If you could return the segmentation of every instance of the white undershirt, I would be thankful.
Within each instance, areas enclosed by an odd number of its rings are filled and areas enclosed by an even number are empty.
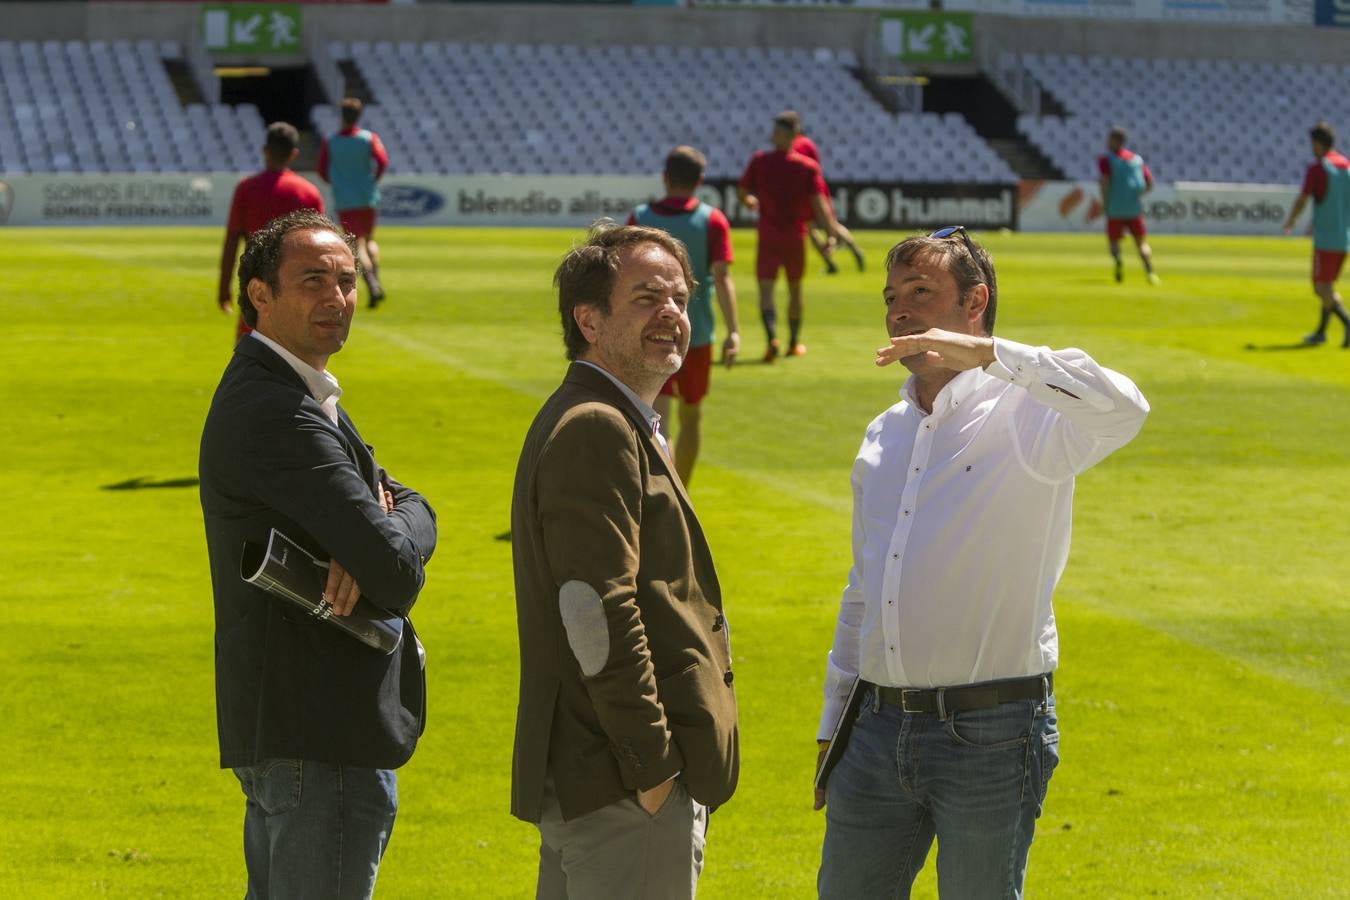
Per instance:
[[[255,329],[248,334],[263,343],[275,352],[292,367],[305,383],[314,399],[319,402],[328,418],[336,425],[338,421],[337,406],[342,392],[336,378],[326,370],[316,370],[275,341]]]

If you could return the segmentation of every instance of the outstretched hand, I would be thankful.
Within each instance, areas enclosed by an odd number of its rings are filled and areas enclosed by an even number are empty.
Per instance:
[[[932,328],[922,333],[891,338],[889,346],[877,349],[876,365],[880,367],[923,355],[934,365],[956,371],[985,367],[995,360],[994,343],[991,337],[953,332]]]

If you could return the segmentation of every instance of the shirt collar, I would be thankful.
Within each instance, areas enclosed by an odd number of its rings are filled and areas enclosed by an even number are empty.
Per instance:
[[[672,195],[667,195],[657,202],[655,205],[675,210],[679,210],[687,212],[692,210],[698,205],[699,201],[696,196],[684,197]]]
[[[960,372],[940,390],[933,403],[933,412],[938,413],[950,407],[957,407],[975,392],[986,379],[991,378],[983,369],[976,368]],[[913,408],[923,414],[922,408],[917,401],[915,376],[911,375],[901,387],[900,395]]]
[[[326,370],[316,370],[275,341],[256,330],[252,330],[249,335],[258,340],[275,352],[299,375],[312,395],[321,405],[330,400],[335,401],[340,397],[342,392],[336,378]]]
[[[592,362],[580,359],[575,362],[591,367],[601,373],[613,383],[630,401],[643,420],[649,424],[654,435],[658,432],[661,416],[626,385],[607,370]]]

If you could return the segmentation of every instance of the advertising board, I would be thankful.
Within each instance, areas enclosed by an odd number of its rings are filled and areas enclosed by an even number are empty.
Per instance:
[[[1159,185],[1143,198],[1145,222],[1150,232],[1165,234],[1201,234],[1270,235],[1279,234],[1285,218],[1299,191],[1299,186],[1183,183]],[[1020,228],[1025,231],[1100,232],[1105,228],[1098,184],[1092,181],[1046,182],[1022,182],[1019,215]],[[1306,213],[1298,227],[1303,229],[1309,217]]]
[[[384,224],[427,226],[584,227],[603,217],[623,221],[635,205],[662,194],[657,176],[439,175],[396,175],[382,179],[380,217]],[[19,225],[224,225],[234,186],[243,176],[237,173],[187,173],[183,174],[59,175],[0,176],[0,224]],[[831,185],[835,212],[848,227],[858,229],[915,229],[958,223],[984,228],[1017,226],[1016,186],[886,182],[839,182]],[[754,214],[740,207],[734,180],[709,181],[700,192],[703,200],[725,210],[735,225],[752,226]]]

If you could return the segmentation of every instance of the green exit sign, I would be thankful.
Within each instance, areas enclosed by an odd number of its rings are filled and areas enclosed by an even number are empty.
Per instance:
[[[301,10],[299,4],[240,3],[204,7],[202,13],[203,43],[207,51],[215,53],[297,53],[301,51]]]
[[[973,15],[968,13],[926,12],[887,13],[880,19],[881,43],[883,53],[909,63],[919,62],[936,63],[968,63],[973,61]]]

